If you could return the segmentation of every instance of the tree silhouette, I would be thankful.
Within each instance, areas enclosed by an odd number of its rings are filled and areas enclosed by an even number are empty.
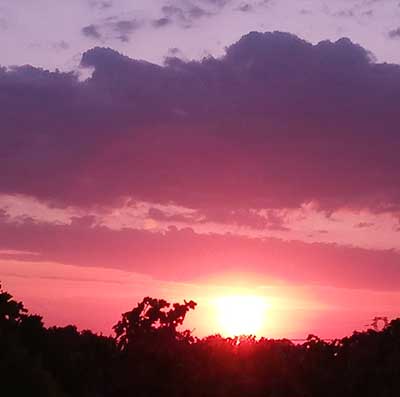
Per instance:
[[[193,301],[171,304],[165,300],[146,297],[132,310],[123,314],[121,319],[114,327],[115,337],[107,337],[87,331],[79,331],[74,325],[45,328],[41,317],[29,314],[22,303],[0,288],[0,379],[1,395],[9,396],[78,397],[116,397],[133,395],[137,397],[258,397],[262,396],[271,397],[398,397],[400,393],[400,319],[394,320],[378,329],[369,329],[338,340],[326,341],[311,334],[303,344],[295,344],[289,340],[274,340],[249,336],[227,338],[217,335],[201,338],[193,338],[190,331],[180,331],[186,314],[197,305]]]
[[[11,327],[16,326],[26,317],[27,309],[25,309],[23,304],[14,300],[12,296],[7,292],[3,290],[0,283],[0,334]]]
[[[185,299],[184,304],[175,303],[172,305],[164,299],[157,299],[149,297],[145,297],[135,308],[128,312],[122,314],[122,318],[113,328],[116,335],[117,346],[122,351],[135,341],[145,338],[157,336],[162,336],[171,339],[188,338],[190,334],[188,331],[178,332],[177,327],[182,325],[188,311],[195,308],[197,304],[191,300],[188,303]]]
[[[58,397],[63,395],[50,372],[43,367],[40,356],[43,351],[45,338],[45,330],[41,316],[29,315],[27,310],[22,303],[13,299],[12,295],[2,289],[0,284],[0,374],[1,394],[10,396],[35,395],[46,397]]]

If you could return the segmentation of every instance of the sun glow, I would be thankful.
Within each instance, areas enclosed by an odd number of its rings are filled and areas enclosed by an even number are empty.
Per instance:
[[[225,296],[216,299],[217,318],[221,331],[221,335],[228,336],[253,335],[258,336],[264,324],[267,310],[269,306],[265,298],[258,296],[249,296]]]

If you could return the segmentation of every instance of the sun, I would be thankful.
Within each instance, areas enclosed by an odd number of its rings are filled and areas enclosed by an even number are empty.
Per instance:
[[[221,334],[228,337],[244,335],[251,335],[258,336],[265,322],[266,312],[269,305],[264,297],[247,295],[243,296],[236,295],[234,296],[225,296],[216,299],[217,318],[219,325]]]

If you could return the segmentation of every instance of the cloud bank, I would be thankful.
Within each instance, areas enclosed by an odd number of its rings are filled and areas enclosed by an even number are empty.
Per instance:
[[[136,273],[149,275],[157,279],[189,282],[207,280],[211,278],[240,278],[244,274],[253,275],[258,284],[266,285],[282,281],[286,283],[316,285],[326,285],[338,287],[375,290],[398,290],[400,279],[399,265],[400,253],[393,250],[372,250],[342,246],[335,244],[310,244],[298,241],[285,241],[274,238],[249,238],[227,234],[223,235],[213,233],[199,234],[188,228],[180,230],[172,226],[164,233],[128,228],[116,230],[100,225],[94,225],[92,217],[75,218],[70,225],[38,223],[31,220],[19,223],[11,222],[4,214],[0,219],[0,259],[8,259],[11,251],[15,260],[62,263],[70,265],[99,268],[114,268]]]
[[[400,104],[400,66],[374,63],[369,52],[347,39],[313,45],[287,33],[260,33],[252,32],[227,48],[224,57],[187,62],[177,58],[168,58],[164,67],[128,58],[108,48],[94,48],[82,54],[82,66],[93,68],[93,76],[82,83],[73,73],[52,72],[27,66],[0,69],[0,115],[2,126],[0,193],[29,195],[60,206],[75,205],[82,206],[107,205],[125,197],[159,203],[173,202],[193,209],[214,210],[223,207],[233,209],[296,207],[305,202],[316,201],[324,208],[365,207],[378,211],[398,211],[400,200],[398,109]]]

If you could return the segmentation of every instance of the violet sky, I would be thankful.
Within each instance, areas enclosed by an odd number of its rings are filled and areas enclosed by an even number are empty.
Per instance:
[[[264,333],[273,336],[301,337],[311,332],[332,338],[364,327],[375,315],[400,316],[400,123],[400,2],[388,0],[289,1],[181,0],[172,1],[44,0],[0,1],[0,278],[5,287],[45,317],[47,324],[75,323],[108,333],[120,314],[146,295],[171,299],[195,298],[200,304],[190,323],[200,335],[218,331],[212,324],[212,299],[222,294],[244,292],[267,296],[272,305]]]

